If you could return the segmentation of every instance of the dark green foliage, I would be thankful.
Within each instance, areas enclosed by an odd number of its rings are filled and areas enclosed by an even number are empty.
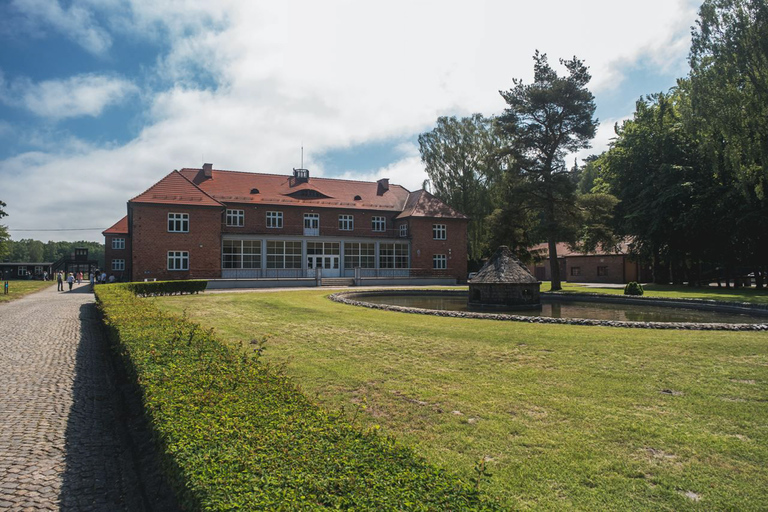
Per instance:
[[[30,262],[54,262],[61,258],[68,258],[74,253],[74,249],[82,247],[89,249],[89,259],[98,261],[99,268],[104,268],[104,245],[100,243],[85,241],[67,242],[59,242],[49,241],[46,243],[37,240],[29,239],[22,239],[17,241],[8,241],[6,244],[8,250],[5,258],[7,261]]]
[[[627,283],[624,290],[624,295],[634,295],[641,296],[645,293],[641,284],[635,281]]]
[[[127,285],[97,287],[96,294],[111,338],[132,377],[140,388],[148,418],[156,438],[165,470],[183,507],[188,510],[285,510],[323,508],[373,510],[459,510],[496,508],[485,501],[471,483],[461,482],[444,471],[429,465],[392,439],[350,424],[343,414],[329,414],[306,398],[292,381],[258,357],[225,345],[210,332],[185,319],[163,313],[149,300],[136,298]]]
[[[138,282],[128,283],[124,285],[136,295],[143,297],[153,296],[176,295],[198,293],[205,290],[208,282],[204,280],[190,280],[184,281],[180,280],[178,281],[168,281]]]
[[[528,211],[537,214],[541,236],[549,242],[551,260],[552,290],[561,290],[560,278],[555,243],[573,237],[574,222],[569,222],[578,210],[576,203],[577,175],[566,167],[564,160],[566,153],[589,147],[590,140],[594,137],[597,121],[593,116],[596,108],[593,95],[586,87],[591,78],[586,66],[576,58],[560,61],[569,73],[561,78],[548,63],[546,55],[536,51],[534,58],[534,82],[525,85],[521,80],[514,80],[511,90],[500,92],[508,106],[499,118],[499,126],[506,136],[508,144],[506,152],[514,158],[514,164],[507,171],[513,178],[506,183],[518,192],[506,200],[521,200]]]

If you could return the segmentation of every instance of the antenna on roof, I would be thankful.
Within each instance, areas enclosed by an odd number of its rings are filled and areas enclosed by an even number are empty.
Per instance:
[[[302,140],[301,147],[301,169],[304,169],[303,160],[303,142]]]

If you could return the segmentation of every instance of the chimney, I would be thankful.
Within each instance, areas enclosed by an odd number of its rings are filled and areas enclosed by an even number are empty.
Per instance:
[[[204,163],[202,169],[204,178],[212,178],[212,163]]]
[[[383,195],[385,192],[389,190],[389,179],[387,178],[382,178],[377,181],[378,184],[377,195]]]

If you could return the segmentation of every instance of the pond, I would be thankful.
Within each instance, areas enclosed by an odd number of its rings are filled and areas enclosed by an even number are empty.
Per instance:
[[[415,308],[449,311],[463,311],[487,313],[501,313],[525,316],[536,316],[554,318],[589,319],[615,321],[675,323],[679,322],[694,323],[759,324],[768,323],[768,311],[751,314],[660,305],[640,304],[620,304],[609,302],[571,300],[561,297],[542,297],[542,305],[540,309],[517,309],[497,307],[490,308],[482,307],[468,307],[466,294],[380,294],[361,295],[354,298],[365,302]]]

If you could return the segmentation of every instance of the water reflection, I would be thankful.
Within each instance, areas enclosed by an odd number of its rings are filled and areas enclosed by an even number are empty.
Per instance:
[[[540,309],[528,310],[518,310],[502,308],[486,308],[468,307],[466,296],[452,295],[418,295],[393,294],[389,295],[372,295],[359,298],[366,302],[436,310],[508,313],[524,316],[539,316],[555,318],[575,318],[620,321],[647,322],[685,322],[708,323],[768,323],[768,317],[731,313],[662,306],[621,304],[590,302],[571,302],[558,298],[546,298]]]

